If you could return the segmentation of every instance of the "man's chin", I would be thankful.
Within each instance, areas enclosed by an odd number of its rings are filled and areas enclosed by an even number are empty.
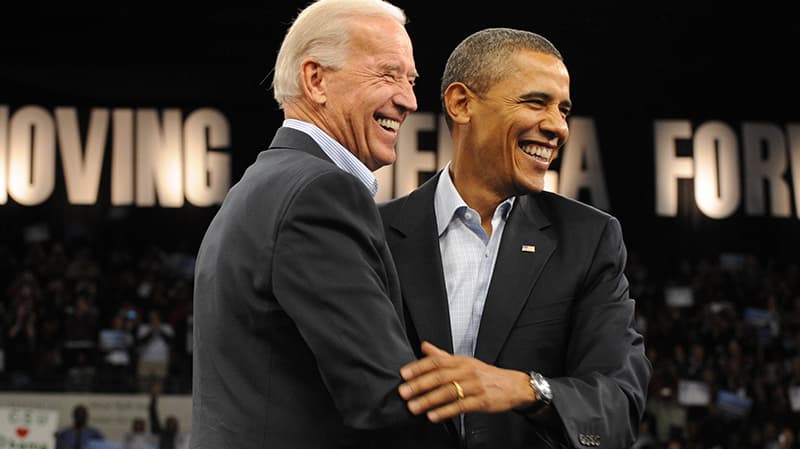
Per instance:
[[[380,158],[373,158],[370,163],[364,164],[373,172],[383,167],[391,165],[396,162],[396,153],[391,153],[393,155]]]
[[[534,194],[541,193],[544,189],[544,180],[530,181],[516,185],[517,194],[521,195],[526,194]]]

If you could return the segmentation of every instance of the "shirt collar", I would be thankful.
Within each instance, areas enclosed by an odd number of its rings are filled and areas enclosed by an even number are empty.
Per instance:
[[[469,208],[456,189],[449,173],[450,162],[449,161],[443,169],[438,181],[435,193],[434,203],[437,226],[437,230],[439,237],[443,234],[456,213],[463,209]],[[506,220],[516,197],[510,197],[505,200],[498,206],[502,212],[502,219]]]
[[[311,123],[295,119],[284,119],[283,126],[295,129],[309,135],[320,147],[323,151],[334,163],[338,167],[344,171],[350,173],[363,183],[374,197],[378,190],[378,182],[371,170],[367,167],[351,152],[317,126]]]
[[[443,169],[438,181],[435,193],[434,205],[437,224],[437,230],[439,237],[444,232],[455,214],[459,209],[468,207],[456,189],[449,174],[450,161]]]

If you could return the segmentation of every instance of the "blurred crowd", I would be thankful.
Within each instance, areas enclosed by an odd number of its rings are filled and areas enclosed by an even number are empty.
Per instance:
[[[67,241],[36,240],[20,245],[0,244],[0,280],[3,290],[0,312],[2,319],[0,388],[7,390],[62,392],[108,392],[119,393],[148,392],[154,382],[162,384],[166,393],[188,395],[191,391],[192,286],[194,254],[187,251],[166,252],[157,246],[108,248],[98,247],[85,238]]]
[[[647,260],[645,253],[631,249],[627,271],[631,286],[631,296],[637,300],[637,328],[645,335],[648,354],[654,368],[645,417],[635,449],[782,449],[797,448],[800,402],[800,266],[797,261],[779,261],[750,254],[725,253],[703,258],[671,262]],[[191,394],[193,249],[167,249],[153,245],[138,247],[104,247],[92,244],[90,239],[61,240],[41,239],[28,241],[0,243],[0,285],[2,289],[0,351],[0,389],[8,391],[63,392],[149,392],[154,384],[162,385],[167,394]]]
[[[54,435],[54,449],[189,449],[190,432],[181,431],[179,420],[175,415],[168,415],[162,424],[159,416],[158,402],[162,387],[159,383],[152,383],[148,408],[149,423],[141,415],[133,418],[129,432],[125,432],[120,441],[107,439],[105,431],[91,424],[89,410],[84,404],[79,403],[74,406],[72,412],[72,422],[56,431]]]
[[[725,253],[692,261],[682,260],[667,264],[644,260],[632,252],[627,271],[631,284],[631,296],[637,299],[637,327],[645,335],[647,352],[655,370],[649,388],[647,411],[636,448],[701,449],[784,449],[800,447],[796,442],[800,418],[800,261],[780,261],[751,254]]]

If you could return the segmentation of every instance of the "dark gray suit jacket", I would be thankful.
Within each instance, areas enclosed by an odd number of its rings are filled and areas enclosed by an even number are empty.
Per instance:
[[[606,213],[576,201],[548,192],[517,197],[504,231],[479,330],[475,356],[489,364],[524,371],[537,370],[549,379],[554,395],[554,409],[544,416],[518,412],[466,415],[466,440],[469,448],[500,448],[596,447],[619,449],[629,447],[634,441],[645,406],[647,388],[652,370],[645,354],[642,336],[634,330],[634,301],[629,296],[629,286],[624,271],[627,255],[618,221]],[[406,310],[406,325],[414,348],[424,339],[452,352],[448,307],[433,204],[438,174],[409,195],[379,206],[389,245],[399,273]]]
[[[398,434],[413,438],[403,427],[415,421],[397,392],[400,368],[416,358],[407,340],[402,321],[402,306],[395,267],[388,251],[375,202],[363,184],[353,176],[337,168],[308,135],[289,128],[279,128],[268,150],[261,152],[237,184],[231,188],[203,238],[196,261],[194,300],[194,343],[192,449],[390,447]]]

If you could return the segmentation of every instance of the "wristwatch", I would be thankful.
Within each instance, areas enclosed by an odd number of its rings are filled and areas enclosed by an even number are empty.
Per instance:
[[[550,405],[553,397],[550,385],[546,378],[536,371],[532,371],[529,373],[530,377],[530,385],[538,401],[541,401],[541,405],[542,407]]]

